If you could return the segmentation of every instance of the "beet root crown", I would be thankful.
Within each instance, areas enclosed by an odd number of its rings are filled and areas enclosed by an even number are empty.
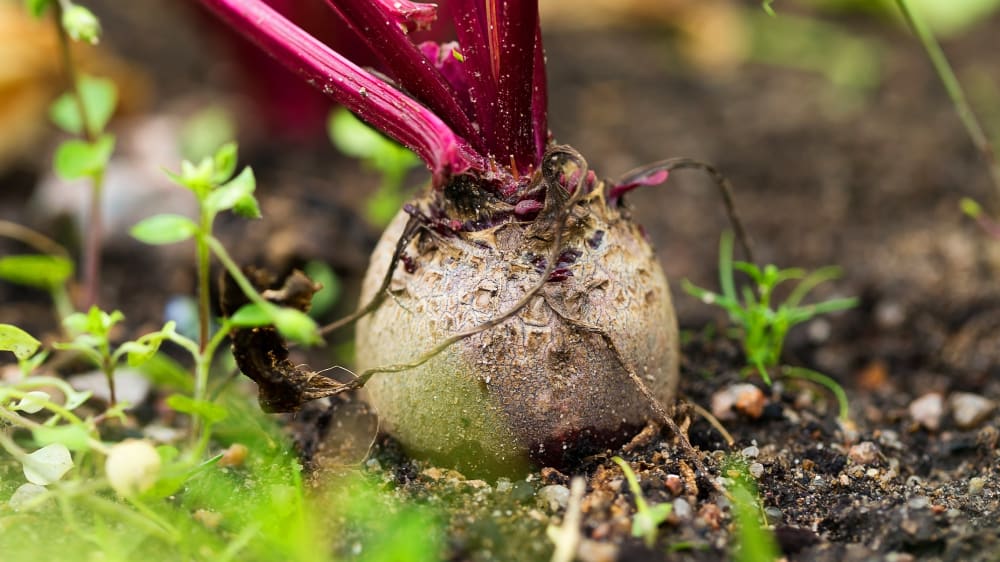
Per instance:
[[[313,85],[419,155],[433,172],[435,188],[442,189],[459,175],[472,175],[476,183],[513,206],[530,199],[531,178],[538,170],[551,141],[547,120],[547,97],[545,61],[538,15],[538,0],[450,0],[457,41],[413,43],[410,32],[428,28],[437,18],[437,5],[403,0],[325,0],[332,11],[372,50],[381,63],[377,73],[364,70],[281,15],[264,0],[200,0],[242,34]],[[667,173],[660,172],[637,182],[609,185],[609,201],[637,185],[663,182]]]

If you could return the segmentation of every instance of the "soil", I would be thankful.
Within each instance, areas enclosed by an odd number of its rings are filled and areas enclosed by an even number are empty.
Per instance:
[[[847,391],[853,424],[838,423],[836,404],[822,389],[783,379],[770,388],[751,378],[767,397],[760,415],[739,414],[722,422],[735,440],[732,445],[687,403],[710,409],[713,395],[742,381],[743,353],[725,337],[725,317],[677,289],[681,278],[714,288],[719,233],[727,225],[712,183],[687,171],[661,187],[635,193],[629,198],[674,285],[679,320],[686,337],[677,417],[708,471],[696,474],[674,435],[664,431],[645,435],[629,450],[596,455],[565,474],[546,468],[508,480],[484,481],[407,457],[389,436],[379,435],[365,462],[369,441],[343,429],[345,423],[363,434],[377,426],[353,396],[314,405],[288,423],[317,479],[346,459],[376,476],[401,497],[441,508],[448,522],[447,560],[545,560],[553,550],[545,529],[562,521],[566,507],[557,501],[573,474],[586,478],[580,558],[591,560],[717,560],[729,556],[736,544],[729,499],[717,490],[725,459],[743,459],[755,475],[760,501],[784,554],[792,560],[1000,560],[999,412],[960,426],[948,404],[961,392],[1000,401],[1000,247],[960,214],[957,203],[963,195],[993,203],[988,176],[921,50],[905,32],[884,23],[847,16],[832,22],[879,46],[880,84],[862,93],[841,90],[819,74],[745,61],[724,70],[695,67],[680,55],[675,37],[662,28],[547,30],[552,131],[588,157],[591,168],[610,177],[652,160],[681,155],[711,161],[734,182],[738,206],[762,263],[811,268],[836,263],[844,277],[820,288],[819,297],[857,295],[862,303],[854,310],[814,321],[790,334],[784,360],[832,375]],[[240,261],[284,271],[312,259],[330,263],[344,284],[344,296],[330,318],[351,310],[378,230],[359,218],[358,211],[378,180],[319,142],[266,144],[259,138],[245,140],[243,156],[259,176],[263,221],[224,221],[219,232]],[[107,25],[108,43],[147,72],[162,97],[146,111],[166,112],[187,100],[233,95],[231,69],[198,54],[205,37],[170,45],[149,41],[170,17],[182,22],[191,13],[151,0],[141,11],[94,1],[95,12],[117,13]],[[118,238],[107,251],[103,300],[128,313],[128,329],[138,332],[160,321],[166,302],[194,286],[187,254],[146,250]],[[961,76],[973,76],[1000,92],[1000,68],[992,62],[1000,21],[996,16],[945,45]],[[42,157],[6,171],[0,181],[0,215],[55,232],[52,219],[27,213],[26,203],[46,165]],[[673,513],[661,528],[654,549],[629,533],[635,502],[611,457],[616,453],[630,462],[650,503],[673,502]],[[44,295],[4,285],[0,287],[0,319],[42,334],[54,331]],[[938,424],[914,418],[910,405],[931,392],[944,398]],[[315,366],[345,361],[339,344],[300,358]]]

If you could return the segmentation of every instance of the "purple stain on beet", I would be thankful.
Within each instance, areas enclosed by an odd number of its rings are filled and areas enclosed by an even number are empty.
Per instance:
[[[543,203],[532,199],[527,199],[520,201],[515,205],[514,214],[519,218],[529,220],[535,217],[543,208]]]
[[[415,260],[410,256],[404,253],[400,257],[401,262],[403,263],[404,269],[407,273],[412,274],[416,272],[417,268],[417,264]]]
[[[592,237],[587,240],[587,243],[590,248],[595,249],[599,248],[603,241],[605,233],[603,230],[599,230],[594,233]]]

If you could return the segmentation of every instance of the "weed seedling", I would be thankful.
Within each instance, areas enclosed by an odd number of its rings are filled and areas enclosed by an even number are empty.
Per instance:
[[[825,267],[809,273],[799,268],[781,269],[769,264],[762,268],[752,263],[733,261],[733,236],[725,232],[720,240],[719,269],[721,294],[698,287],[686,280],[682,281],[684,290],[707,304],[713,304],[724,309],[736,327],[749,367],[757,372],[767,384],[772,384],[769,370],[779,365],[786,336],[790,329],[819,315],[852,308],[857,305],[857,298],[838,298],[812,304],[801,303],[816,286],[839,276],[839,268]],[[822,374],[798,368],[785,368],[781,372],[788,377],[804,378],[828,387],[837,395],[842,417],[847,415],[846,397],[836,382]],[[788,281],[799,281],[783,301],[777,302],[775,292],[779,285]],[[756,287],[743,286],[737,294],[735,275],[737,270],[749,276]]]
[[[632,537],[642,537],[647,548],[652,548],[655,544],[658,532],[658,528],[670,514],[673,506],[669,503],[663,503],[650,506],[643,495],[636,475],[627,462],[615,455],[612,459],[621,469],[628,482],[629,488],[635,498],[636,506],[636,513],[633,519],[632,530]]]
[[[754,479],[750,475],[745,462],[741,459],[730,458],[723,468],[723,474],[727,482],[726,487],[732,506],[732,511],[736,529],[736,546],[733,559],[739,562],[771,562],[777,560],[780,552],[774,536],[763,524],[762,510]]]

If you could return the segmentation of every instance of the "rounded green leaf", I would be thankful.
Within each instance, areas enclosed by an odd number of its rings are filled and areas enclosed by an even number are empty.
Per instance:
[[[0,258],[0,279],[14,283],[48,290],[63,285],[74,274],[74,266],[71,261],[63,257],[39,254],[35,255],[21,255],[7,256]]]
[[[240,174],[227,183],[211,191],[204,200],[204,205],[210,212],[219,212],[229,210],[242,202],[245,206],[247,197],[251,198],[256,186],[255,178],[251,167],[245,167]]]
[[[316,322],[306,314],[298,310],[287,308],[281,308],[274,312],[273,319],[275,326],[284,337],[295,342],[306,345],[313,345],[322,342]]]
[[[155,245],[171,244],[186,240],[194,236],[198,231],[198,226],[191,220],[183,216],[172,214],[160,214],[143,220],[131,229],[132,236],[145,243]]]
[[[61,444],[70,450],[80,451],[89,449],[90,440],[90,436],[87,430],[81,425],[72,424],[70,425],[62,425],[50,427],[46,426],[42,426],[32,429],[32,436],[39,445]]]
[[[229,318],[229,322],[235,327],[245,327],[243,328],[263,326],[272,324],[271,312],[256,304],[251,303],[242,306],[233,314]]]
[[[26,332],[15,326],[8,324],[0,324],[0,350],[12,352],[18,360],[24,360],[29,358],[36,352],[40,345],[40,341],[36,339]]]
[[[84,41],[91,44],[98,44],[101,31],[100,21],[88,8],[75,4],[70,3],[63,12],[61,23],[63,28],[72,39],[78,41]]]
[[[105,169],[114,150],[115,142],[115,136],[104,134],[94,144],[81,140],[70,140],[63,143],[58,147],[54,159],[54,169],[59,176],[66,180],[72,180],[92,176],[99,173]]]
[[[26,393],[24,397],[14,406],[14,409],[30,414],[37,413],[43,409],[46,402],[50,402],[51,398],[49,394],[43,391],[31,391]]]
[[[113,81],[108,79],[89,76],[82,76],[78,83],[79,91],[87,112],[88,122],[94,134],[98,134],[104,131],[117,106],[117,88]],[[73,93],[66,93],[57,99],[50,108],[50,117],[55,124],[65,131],[75,135],[83,135],[83,124],[79,110],[79,104],[76,97]]]
[[[233,141],[222,145],[214,154],[214,172],[213,181],[216,183],[222,183],[230,180],[235,172],[238,160],[237,145]]]
[[[72,457],[67,447],[59,443],[52,443],[26,456],[22,466],[25,477],[31,483],[42,486],[58,481],[61,477],[73,467]]]

